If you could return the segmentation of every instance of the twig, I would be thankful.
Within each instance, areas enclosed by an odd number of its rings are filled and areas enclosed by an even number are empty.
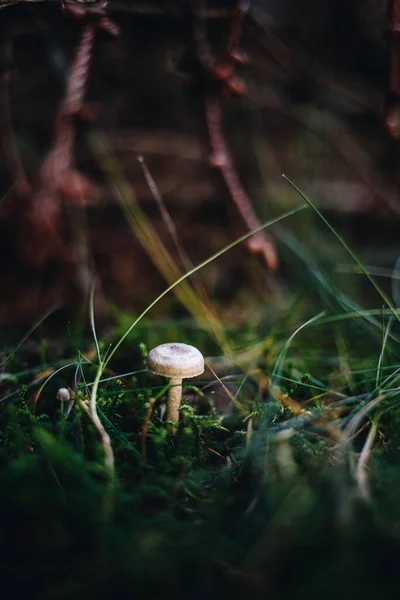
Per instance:
[[[199,60],[209,76],[210,80],[205,97],[205,108],[208,131],[213,154],[210,162],[214,167],[218,168],[230,193],[231,197],[249,230],[259,227],[260,223],[254,212],[253,208],[236,172],[223,132],[221,102],[221,95],[225,98],[232,92],[239,94],[244,92],[243,85],[234,75],[234,68],[237,61],[237,46],[239,41],[244,15],[244,5],[243,0],[239,0],[234,11],[227,47],[228,57],[228,66],[216,68],[216,62],[208,42],[204,21],[202,17],[203,5],[202,0],[197,0],[195,5],[194,24],[194,36]],[[261,254],[269,269],[277,269],[278,261],[275,249],[271,241],[264,232],[260,232],[248,239],[247,248],[251,254]],[[215,82],[211,79],[219,80],[219,85]]]
[[[246,430],[246,449],[249,449],[251,442],[253,431],[253,419],[251,416],[248,420]]]
[[[97,401],[96,403],[97,393],[94,396],[92,391],[92,395],[89,400],[83,400],[77,397],[80,405],[91,421],[99,435],[104,453],[104,465],[107,477],[105,495],[103,501],[103,508],[106,515],[108,515],[112,512],[114,504],[115,478],[115,467],[114,454],[110,437],[106,431],[97,413]]]
[[[220,102],[218,98],[214,95],[208,94],[206,98],[206,116],[210,140],[213,150],[213,155],[212,159],[213,163],[219,170],[234,202],[245,223],[249,230],[256,229],[261,225],[253,210],[252,206],[235,170],[222,131],[222,118]],[[247,248],[251,254],[261,254],[267,265],[270,269],[276,269],[278,265],[278,261],[275,249],[269,237],[263,232],[259,232],[250,238],[247,243]]]
[[[104,453],[104,465],[108,474],[111,478],[114,476],[115,468],[114,454],[113,451],[110,437],[106,431],[97,413],[96,402],[90,402],[86,400],[80,400],[79,398],[80,405],[89,417],[99,435]]]
[[[54,251],[54,245],[58,248],[62,243],[59,228],[59,221],[62,209],[62,199],[64,195],[80,202],[85,191],[84,179],[77,173],[70,170],[76,133],[75,126],[76,117],[83,105],[86,86],[91,61],[96,30],[101,29],[112,35],[117,35],[118,31],[105,14],[106,3],[102,2],[101,6],[84,7],[70,3],[63,5],[65,14],[82,23],[82,31],[73,61],[68,72],[65,96],[56,120],[52,147],[43,161],[32,195],[31,202],[30,221],[38,240],[34,261],[41,265]]]
[[[378,423],[378,417],[373,422],[359,457],[356,469],[355,470],[355,479],[361,496],[364,500],[369,501],[371,496],[368,475],[368,462],[370,457],[373,444],[376,435]]]
[[[61,108],[56,122],[52,148],[44,159],[32,197],[32,222],[37,229],[53,232],[57,230],[59,216],[61,208],[61,186],[68,173],[71,164],[73,147],[75,136],[75,116],[82,102],[91,56],[92,46],[94,38],[94,28],[91,24],[84,27],[74,60],[69,71],[65,100]]]
[[[245,16],[250,5],[250,0],[237,0],[230,23],[231,24],[227,43],[227,48],[228,60],[233,64],[240,63],[242,64],[247,62],[246,56],[239,52],[239,45],[243,27]]]
[[[175,224],[165,204],[161,194],[155,181],[147,166],[143,156],[139,155],[137,159],[143,171],[143,173],[152,196],[156,203],[163,221],[172,239],[173,240],[183,266],[187,271],[194,267],[180,241]]]
[[[144,462],[147,462],[147,438],[149,426],[151,418],[155,403],[155,398],[149,398],[149,404],[145,418],[142,428],[141,437],[141,451]]]
[[[159,16],[168,15],[168,6],[163,7],[161,1],[151,2],[148,0],[109,0],[109,6],[108,10],[111,12],[119,12],[158,17]],[[213,20],[226,19],[230,17],[230,11],[223,7],[207,7],[202,14],[203,18]],[[50,4],[61,3],[62,0],[0,0],[0,10],[14,5],[43,4]],[[186,17],[190,11],[188,0],[175,0],[179,12],[174,11],[173,15],[179,14]],[[65,5],[74,4],[76,0],[64,0]],[[88,6],[94,0],[86,0]]]

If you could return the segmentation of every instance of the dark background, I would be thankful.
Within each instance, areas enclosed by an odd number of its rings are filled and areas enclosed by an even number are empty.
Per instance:
[[[271,1],[251,1],[243,29],[241,47],[248,53],[250,64],[238,70],[248,89],[244,97],[228,99],[223,108],[224,131],[238,173],[259,218],[264,221],[302,202],[280,175],[285,172],[320,207],[358,249],[366,262],[391,269],[398,254],[398,141],[389,136],[384,124],[389,72],[389,48],[385,2],[337,0]],[[88,177],[93,189],[83,208],[69,210],[69,244],[84,244],[87,262],[98,274],[99,313],[108,301],[133,312],[147,305],[167,284],[132,232],[87,140],[93,130],[105,133],[116,158],[142,207],[172,255],[176,252],[137,161],[137,154],[143,155],[192,261],[196,264],[246,231],[218,172],[209,166],[210,147],[204,113],[204,75],[196,59],[191,2],[141,2],[110,2],[110,13],[122,31],[117,40],[97,36],[86,97],[92,113],[89,119],[78,120],[74,160],[78,171]],[[12,39],[13,53],[9,63],[9,93],[14,135],[28,179],[34,181],[45,153],[49,150],[55,118],[63,96],[65,77],[81,27],[63,15],[57,2],[20,3],[0,11],[1,40]],[[29,258],[35,253],[26,224],[24,203],[13,189],[0,204],[1,297],[0,318],[3,324],[29,324],[51,307],[60,306],[61,321],[80,312],[85,297],[79,267],[55,255],[38,267]],[[204,273],[204,281],[213,300],[234,296],[244,286],[254,285],[260,297],[276,298],[290,279],[284,257],[277,274],[269,274],[257,258],[250,258],[243,248],[235,248]],[[224,50],[233,2],[208,2],[207,29],[217,58]],[[6,194],[14,183],[8,159],[7,138],[3,137],[0,173],[2,194]],[[299,214],[292,225],[303,240],[309,236],[310,218]],[[322,227],[315,245],[323,254],[326,232]]]

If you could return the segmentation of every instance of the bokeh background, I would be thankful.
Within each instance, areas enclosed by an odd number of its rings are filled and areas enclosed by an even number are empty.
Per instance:
[[[87,297],[90,274],[96,272],[96,311],[100,321],[110,303],[132,313],[144,308],[168,283],[168,275],[152,241],[144,243],[130,222],[104,169],[109,160],[139,211],[145,227],[149,223],[182,272],[181,259],[137,157],[142,155],[175,227],[179,241],[195,265],[247,231],[231,199],[220,172],[209,164],[211,151],[204,106],[206,79],[197,59],[193,23],[194,3],[179,0],[138,2],[109,1],[110,15],[121,30],[117,39],[98,34],[88,80],[85,109],[77,120],[73,164],[86,186],[83,201],[75,206],[64,199],[62,228],[71,257],[50,251],[40,265],[33,259],[47,236],[35,236],[26,214],[30,203],[15,180],[14,152],[16,148],[27,180],[34,182],[52,142],[54,126],[64,93],[67,74],[79,36],[80,24],[64,15],[58,2],[19,2],[0,11],[2,50],[2,121],[0,235],[1,267],[0,318],[3,328],[29,325],[53,308],[55,322],[63,324],[81,313]],[[223,105],[223,129],[236,171],[261,222],[304,202],[281,176],[285,173],[322,210],[368,266],[383,275],[382,285],[389,290],[391,271],[399,253],[398,142],[385,125],[385,110],[389,92],[390,44],[386,2],[367,0],[255,0],[241,5],[246,11],[240,46],[247,54],[250,62],[236,71],[247,87],[244,96],[228,98]],[[349,260],[323,223],[310,211],[303,211],[270,230],[281,264],[271,273],[258,257],[249,255],[243,245],[234,248],[198,275],[212,302],[222,310],[227,323],[238,323],[259,306],[279,304],[288,292],[307,286],[294,256],[302,246],[328,268],[341,286],[354,288],[361,296],[369,297]],[[223,55],[235,2],[211,0],[203,6],[210,45],[217,59]],[[172,296],[155,309],[161,316],[181,314],[185,309]]]

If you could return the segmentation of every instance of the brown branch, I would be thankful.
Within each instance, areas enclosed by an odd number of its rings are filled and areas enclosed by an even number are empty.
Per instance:
[[[109,0],[108,11],[113,12],[133,13],[133,14],[158,17],[159,16],[168,15],[168,6],[164,8],[161,2],[152,2],[148,0]],[[0,10],[6,8],[17,5],[42,4],[61,4],[63,1],[66,6],[75,4],[75,0],[0,0]],[[207,7],[202,13],[202,17],[207,20],[224,20],[230,18],[230,11],[223,7]],[[190,12],[190,2],[187,0],[175,0],[177,9],[178,10],[173,12],[174,16],[178,15],[187,16]],[[85,4],[89,7],[93,0],[87,0]]]
[[[104,453],[104,465],[106,470],[111,477],[113,477],[115,473],[115,463],[114,454],[110,438],[97,413],[96,406],[93,408],[88,400],[80,400],[78,397],[81,406],[90,419],[99,435]]]
[[[245,16],[250,4],[250,0],[237,0],[232,16],[230,24],[230,28],[227,45],[228,60],[235,62],[242,62],[244,57],[240,51],[239,53],[239,47]]]
[[[248,229],[251,230],[258,228],[261,223],[255,214],[250,201],[233,166],[230,154],[223,135],[222,128],[222,116],[220,102],[217,96],[209,94],[206,98],[206,116],[210,140],[213,150],[212,164],[219,169],[232,198]],[[247,248],[251,254],[260,254],[269,268],[275,270],[278,265],[278,261],[275,249],[271,241],[264,232],[259,232],[247,240]]]
[[[32,196],[32,204],[31,221],[34,227],[42,233],[55,233],[58,229],[58,220],[61,212],[62,204],[61,193],[62,185],[68,176],[68,171],[71,166],[73,149],[75,138],[75,121],[76,115],[83,102],[84,92],[90,64],[95,30],[91,24],[84,26],[79,44],[67,78],[67,86],[64,101],[56,121],[52,147],[43,162],[38,177]]]
[[[149,426],[151,418],[155,403],[155,398],[149,398],[148,408],[146,414],[145,419],[142,426],[141,437],[141,452],[144,462],[147,462],[147,439]]]
[[[204,7],[202,0],[197,0],[195,5],[194,24],[194,35],[198,56],[201,63],[210,77],[205,99],[205,108],[208,131],[213,154],[210,162],[214,167],[218,168],[224,180],[232,199],[249,230],[258,228],[261,223],[255,214],[249,198],[240,180],[234,167],[230,152],[223,133],[221,101],[221,95],[225,99],[232,93],[243,93],[243,87],[234,75],[234,68],[237,63],[237,48],[240,38],[244,14],[244,0],[239,0],[234,10],[227,44],[230,63],[225,70],[215,69],[216,62],[210,47],[207,37],[204,20],[201,15]],[[246,245],[251,254],[261,255],[267,266],[271,269],[277,269],[278,261],[275,249],[269,237],[262,231],[249,238]],[[211,80],[220,79],[219,85]]]
[[[56,119],[52,146],[42,163],[32,195],[28,220],[33,230],[33,237],[31,241],[35,247],[35,252],[30,255],[35,265],[43,264],[48,257],[61,251],[62,243],[60,231],[60,219],[62,212],[64,198],[81,205],[82,200],[89,190],[88,182],[77,172],[71,169],[76,131],[76,117],[82,109],[91,61],[96,30],[101,29],[113,36],[118,35],[118,30],[105,14],[106,2],[88,7],[63,3],[64,13],[82,23],[82,30],[74,58],[68,72],[65,96]]]

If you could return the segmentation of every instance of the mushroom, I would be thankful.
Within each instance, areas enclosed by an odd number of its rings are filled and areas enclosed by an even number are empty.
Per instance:
[[[73,396],[71,398],[71,393],[69,389],[65,388],[60,388],[57,393],[57,400],[59,400],[61,404],[61,409],[63,413],[65,418],[68,416],[73,406],[75,400]]]
[[[167,420],[176,423],[179,421],[179,410],[182,394],[182,382],[183,378],[189,378],[197,376],[204,372],[204,358],[200,351],[193,346],[182,343],[166,343],[156,347],[149,352],[147,362],[149,370],[153,373],[159,375],[169,378],[170,384],[167,407]],[[170,425],[169,428],[170,433],[175,434],[177,430],[175,426]]]

